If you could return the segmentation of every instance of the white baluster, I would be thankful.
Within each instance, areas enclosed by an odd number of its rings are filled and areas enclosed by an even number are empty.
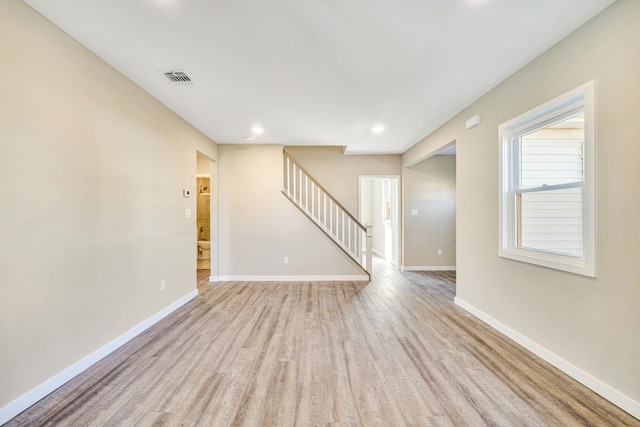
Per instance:
[[[341,211],[341,226],[342,224],[341,231],[341,237],[342,235],[341,242],[344,247],[345,241],[345,228],[344,224],[345,218],[344,213],[345,212]]]
[[[331,205],[333,202],[330,198],[329,200],[329,229],[331,230],[331,234],[333,234],[333,212],[331,212]]]
[[[371,274],[373,273],[372,264],[372,225],[368,224],[366,226],[366,270]]]
[[[327,219],[326,215],[327,209],[326,201],[327,201],[326,193],[323,192],[323,223],[325,230],[327,227]]]
[[[335,207],[335,229],[336,235],[335,233],[336,238],[340,244],[340,238],[339,240],[340,232],[340,222],[339,209],[337,205]]]
[[[287,156],[286,161],[286,178],[285,176],[286,182],[286,189],[289,196],[291,196],[290,179],[290,171],[291,163],[289,158]]]
[[[292,170],[293,174],[292,187],[292,193],[293,199],[295,202],[296,192],[296,170],[297,168],[295,164],[293,164]]]
[[[298,167],[298,177],[299,183],[298,181],[299,195],[298,204],[301,205],[302,205],[303,190],[302,179],[302,172]]]
[[[308,177],[306,174],[304,175],[305,181],[304,187],[305,191],[305,200],[304,205],[305,211],[309,212],[308,211],[308,205],[309,207],[308,197]]]

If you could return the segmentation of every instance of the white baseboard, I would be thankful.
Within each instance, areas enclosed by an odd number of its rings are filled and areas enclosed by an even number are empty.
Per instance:
[[[218,278],[220,282],[227,281],[236,282],[240,281],[263,282],[291,282],[298,281],[302,282],[317,281],[369,281],[369,277],[365,275],[303,275],[301,276],[219,276]]]
[[[219,280],[219,276],[209,276],[209,282],[218,282]]]
[[[454,303],[460,307],[524,347],[590,389],[638,419],[640,419],[640,402],[635,401],[622,393],[558,356],[549,350],[543,347],[480,310],[459,298],[455,296]]]
[[[53,377],[18,398],[4,407],[0,409],[0,425],[5,423],[63,385],[143,332],[185,304],[198,296],[198,291],[194,290],[180,299],[110,342]]]
[[[402,266],[401,269],[403,271],[456,271],[456,266]]]

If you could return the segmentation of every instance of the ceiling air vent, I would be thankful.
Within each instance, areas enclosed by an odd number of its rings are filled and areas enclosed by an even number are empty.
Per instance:
[[[171,84],[176,85],[189,85],[193,84],[193,80],[183,71],[159,71],[159,73],[165,77]]]

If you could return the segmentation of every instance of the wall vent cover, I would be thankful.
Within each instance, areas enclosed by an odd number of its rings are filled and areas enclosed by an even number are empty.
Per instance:
[[[159,73],[165,77],[171,84],[176,85],[191,85],[195,82],[183,71],[178,71],[172,70],[164,71],[159,71]]]

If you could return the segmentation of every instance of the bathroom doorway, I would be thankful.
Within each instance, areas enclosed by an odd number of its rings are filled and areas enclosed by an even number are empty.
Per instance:
[[[207,158],[198,154],[197,159],[196,192],[195,190],[196,202],[196,217],[197,239],[197,264],[198,276],[203,275],[209,276],[212,263],[212,212],[213,203],[212,202],[214,193],[212,190],[212,162]]]

